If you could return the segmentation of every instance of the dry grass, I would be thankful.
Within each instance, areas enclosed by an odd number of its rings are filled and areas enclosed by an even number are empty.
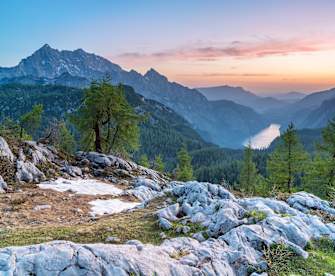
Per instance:
[[[129,212],[103,217],[95,221],[80,224],[64,225],[49,225],[30,227],[20,227],[12,230],[8,229],[0,232],[0,247],[13,246],[19,246],[40,243],[55,240],[67,240],[79,243],[95,243],[104,242],[108,236],[115,236],[119,238],[121,243],[131,239],[137,239],[145,243],[159,244],[162,240],[159,235],[161,231],[158,227],[154,212],[161,203],[161,199],[157,199],[144,209],[140,209]]]

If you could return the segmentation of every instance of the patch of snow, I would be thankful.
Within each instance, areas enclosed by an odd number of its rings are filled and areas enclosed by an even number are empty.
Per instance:
[[[90,201],[89,204],[92,205],[91,211],[92,209],[91,215],[95,216],[97,215],[112,214],[119,213],[123,211],[131,209],[141,204],[142,203],[136,202],[129,202],[123,201],[119,199],[101,200],[97,199],[99,200]]]
[[[123,190],[114,186],[115,185],[105,183],[101,181],[94,179],[80,179],[82,178],[70,179],[58,178],[57,180],[51,181],[42,182],[42,183],[38,185],[41,189],[51,189],[60,192],[64,192],[68,191],[84,195],[115,195],[115,196],[123,194]]]

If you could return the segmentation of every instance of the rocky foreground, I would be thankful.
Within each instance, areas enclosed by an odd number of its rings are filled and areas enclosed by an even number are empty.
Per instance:
[[[33,193],[49,191],[55,196],[69,196],[84,206],[81,217],[94,218],[110,214],[117,216],[117,212],[133,212],[134,208],[144,208],[152,201],[160,197],[163,203],[154,214],[163,239],[171,232],[178,233],[179,237],[165,239],[160,245],[144,244],[137,240],[129,240],[122,244],[77,244],[67,241],[53,241],[42,244],[0,249],[0,275],[251,275],[266,274],[268,265],[264,258],[264,248],[274,244],[284,244],[304,258],[308,257],[306,247],[310,241],[325,237],[335,242],[335,210],[330,203],[305,192],[296,193],[284,200],[268,198],[238,198],[218,184],[194,182],[171,182],[162,175],[133,163],[114,156],[95,153],[78,153],[75,159],[66,161],[52,148],[29,141],[11,148],[4,139],[0,137],[0,147],[1,173],[0,181],[1,191],[10,197],[14,183],[22,187],[23,194],[26,183],[35,183]],[[119,199],[117,206],[127,203],[133,203],[126,208],[104,208]],[[58,209],[47,202],[38,207],[42,213],[49,208]],[[94,208],[99,200],[99,212]],[[118,238],[110,237],[109,241]]]

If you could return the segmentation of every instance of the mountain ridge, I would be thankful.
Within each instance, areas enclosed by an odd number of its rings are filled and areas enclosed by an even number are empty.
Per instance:
[[[262,97],[244,89],[245,88],[239,87],[235,87],[227,85],[220,86],[208,87],[197,88],[197,90],[201,92],[207,99],[211,101],[218,100],[229,100],[242,105],[250,107],[257,111],[261,113],[265,112],[270,109],[275,108],[280,108],[287,104],[279,100],[269,96]]]
[[[171,82],[164,76],[153,69],[150,69],[143,75],[134,70],[126,71],[119,66],[104,58],[96,55],[88,53],[80,49],[73,51],[64,50],[60,51],[52,48],[48,45],[45,45],[27,58],[22,60],[17,66],[4,68],[0,68],[0,83],[10,83],[24,79],[27,83],[30,79],[41,84],[59,84],[80,87],[84,87],[94,80],[110,77],[114,84],[122,83],[133,87],[137,93],[142,94],[145,98],[155,100],[163,104],[172,109],[187,120],[198,133],[209,142],[217,144],[222,146],[236,148],[241,147],[246,137],[244,132],[237,130],[237,134],[231,135],[230,122],[219,116],[214,112],[212,103],[196,89],[192,89],[175,82]],[[255,118],[250,125],[241,125],[239,129],[244,129],[248,128],[252,135],[265,127],[267,123],[264,118],[255,112],[251,116]],[[240,122],[249,122],[245,114],[236,113]]]

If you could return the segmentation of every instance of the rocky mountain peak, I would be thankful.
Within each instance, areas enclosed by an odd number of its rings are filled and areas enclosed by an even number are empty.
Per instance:
[[[104,58],[91,53],[87,53],[82,49],[78,49],[74,51],[62,50],[61,51],[53,48],[49,45],[45,44],[30,56],[20,62],[18,66],[14,67],[15,76],[26,76],[28,75],[52,79],[56,78],[65,73],[79,77],[84,77],[89,80],[102,78],[107,74],[120,71],[122,69],[117,65]]]
[[[40,55],[42,54],[44,58],[46,54],[47,55],[51,55],[56,52],[60,52],[58,50],[53,48],[48,44],[44,44],[42,47],[37,50],[29,57],[23,60],[26,60],[34,56]]]
[[[145,73],[144,77],[150,80],[157,81],[162,81],[166,82],[168,81],[167,77],[166,77],[163,75],[159,73],[159,72],[152,68],[151,68]]]

